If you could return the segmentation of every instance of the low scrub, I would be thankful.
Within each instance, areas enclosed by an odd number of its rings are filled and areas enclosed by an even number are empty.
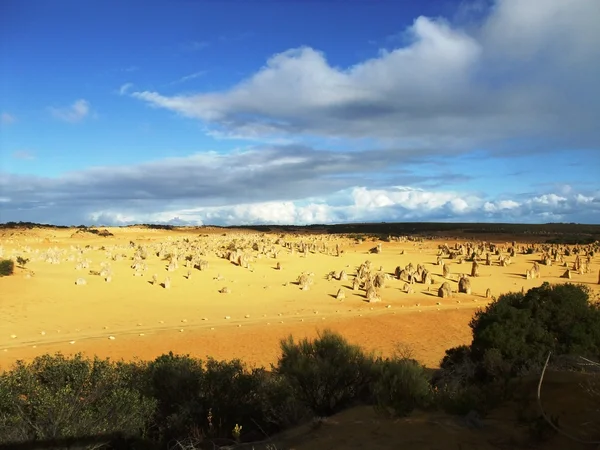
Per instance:
[[[297,398],[307,406],[315,415],[322,417],[331,415],[353,404],[370,398],[371,387],[375,374],[375,362],[373,357],[365,354],[359,346],[349,344],[341,336],[325,329],[317,338],[312,341],[304,339],[296,343],[291,336],[281,341],[281,349],[282,353],[275,371],[289,381]]]
[[[597,359],[600,354],[600,307],[590,301],[590,289],[582,285],[567,284],[551,285],[545,282],[541,287],[532,288],[526,293],[509,293],[502,295],[483,310],[477,312],[470,323],[473,339],[470,346],[462,346],[447,350],[433,381],[445,404],[460,410],[470,405],[480,411],[493,406],[510,396],[510,380],[532,373],[538,373],[550,351],[562,355],[579,355]]]
[[[70,359],[58,354],[39,357],[30,364],[18,362],[13,369],[0,375],[0,442],[22,442],[35,440],[85,436],[118,432],[124,435],[143,435],[156,404],[153,399],[143,396],[131,386],[124,366],[98,359],[90,360],[77,355]]]
[[[432,393],[431,386],[425,372],[425,368],[415,360],[406,358],[395,358],[379,361],[376,365],[376,373],[373,385],[373,395],[378,409],[399,416],[404,416],[410,413],[416,408],[428,406],[432,399]]]
[[[291,389],[285,379],[269,374],[263,369],[248,369],[240,360],[222,361],[211,359],[203,361],[190,357],[170,353],[137,367],[134,380],[141,392],[157,401],[152,423],[151,437],[155,440],[166,442],[193,437],[197,440],[231,439],[233,427],[241,426],[239,440],[248,441],[266,437],[263,433],[273,433],[297,423],[306,416],[306,412],[293,398]]]
[[[0,277],[5,276],[9,276],[13,274],[14,272],[14,261],[9,259],[3,259],[1,260],[0,261]]]

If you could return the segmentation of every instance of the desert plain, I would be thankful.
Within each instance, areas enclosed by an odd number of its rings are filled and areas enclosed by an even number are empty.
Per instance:
[[[81,354],[127,360],[150,359],[170,351],[202,358],[241,359],[252,366],[268,366],[278,360],[280,339],[292,334],[295,338],[314,337],[325,327],[341,333],[351,342],[385,356],[401,349],[429,367],[437,367],[446,349],[471,342],[469,323],[474,313],[500,294],[535,287],[545,282],[558,283],[566,281],[588,285],[598,297],[600,255],[593,255],[585,272],[571,270],[571,280],[562,277],[575,263],[576,255],[572,253],[559,263],[541,264],[542,253],[527,254],[521,250],[530,246],[543,247],[543,236],[475,235],[396,236],[389,239],[320,233],[291,233],[275,229],[270,232],[215,227],[158,229],[139,227],[101,228],[112,235],[104,236],[77,228],[0,229],[0,244],[3,259],[21,257],[30,260],[22,267],[16,266],[14,275],[0,278],[0,371],[9,369],[16,360],[30,360],[45,353]],[[445,278],[439,260],[441,247],[480,246],[483,242],[497,246],[500,255],[492,254],[490,266],[480,258],[478,276],[471,277],[472,263],[465,257],[440,256],[450,271]],[[386,273],[384,287],[378,289],[379,301],[370,302],[364,289],[352,289],[359,266],[369,260],[372,271]],[[396,269],[410,265],[423,267],[430,273],[431,285],[397,278]],[[471,294],[457,292],[458,278],[463,273],[471,282]],[[447,281],[453,291],[451,297],[438,298],[438,288]],[[498,261],[516,243],[516,251],[507,267]],[[309,277],[308,289],[302,290],[297,278],[304,273]],[[539,264],[539,277],[525,277],[535,262]],[[345,298],[337,296],[341,288]],[[202,260],[202,270],[195,264]]]

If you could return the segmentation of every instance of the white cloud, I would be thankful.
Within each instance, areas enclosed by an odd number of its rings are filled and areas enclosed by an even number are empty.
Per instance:
[[[120,95],[124,95],[134,86],[133,83],[126,83],[122,85],[121,85],[118,92],[119,92]]]
[[[497,144],[505,139],[517,140],[538,139],[555,142],[568,142],[573,146],[600,145],[600,134],[594,118],[600,116],[600,93],[596,80],[600,78],[600,29],[597,25],[600,5],[596,0],[548,0],[541,8],[538,0],[499,0],[477,27],[465,31],[442,19],[418,17],[405,33],[412,41],[406,46],[381,52],[378,56],[346,68],[333,67],[320,51],[307,47],[287,50],[273,56],[254,75],[225,91],[199,94],[170,96],[150,91],[133,92],[132,96],[153,106],[167,109],[237,135],[307,135],[385,139],[406,147],[449,148],[468,148],[477,144]]]
[[[552,220],[568,222],[597,223],[600,219],[600,191],[573,188],[567,193],[550,190],[524,195],[510,195],[499,198],[488,198],[484,194],[448,188],[457,175],[447,172],[418,175],[398,166],[404,157],[396,151],[371,150],[350,152],[320,151],[300,146],[242,148],[227,154],[208,152],[185,157],[171,158],[129,166],[95,167],[63,174],[56,178],[11,174],[0,175],[0,191],[7,200],[0,207],[2,219],[78,225],[82,223],[113,224],[144,223],[213,224],[227,225],[268,223],[291,224],[388,221],[461,221],[546,222]],[[381,182],[382,173],[397,183]],[[437,184],[446,186],[438,189],[431,187]]]
[[[84,99],[77,99],[71,106],[64,108],[57,108],[51,107],[50,110],[51,114],[56,118],[65,121],[73,123],[78,122],[84,119],[90,112],[90,103]]]
[[[0,125],[10,125],[16,122],[16,118],[12,115],[8,113],[4,112],[0,115]]]
[[[566,199],[563,210],[555,210],[549,203],[540,209],[540,204],[534,197],[521,203],[511,200],[488,202],[472,194],[443,191],[426,191],[409,187],[381,189],[368,189],[362,186],[334,194],[344,199],[343,203],[335,206],[321,201],[317,202],[313,200],[247,203],[237,205],[166,210],[158,213],[140,214],[107,210],[92,213],[88,219],[96,223],[125,225],[135,223],[175,223],[193,225],[211,224],[216,225],[293,224],[299,225],[321,223],[396,221],[461,221],[539,223],[551,221],[572,221],[581,193]],[[590,207],[596,202],[594,214],[600,213],[600,197],[590,197],[586,204]]]
[[[200,77],[206,75],[207,71],[198,71],[180,78],[171,83],[172,84],[170,85],[183,83]]]

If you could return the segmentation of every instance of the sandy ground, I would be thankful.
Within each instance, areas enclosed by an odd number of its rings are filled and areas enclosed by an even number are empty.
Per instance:
[[[519,403],[508,404],[494,410],[483,419],[469,422],[465,417],[455,416],[433,411],[415,411],[408,417],[401,418],[387,417],[376,412],[372,407],[364,406],[348,409],[327,419],[318,425],[308,424],[289,430],[262,446],[251,446],[257,450],[272,448],[267,446],[274,442],[277,448],[301,450],[368,449],[392,449],[405,448],[421,450],[488,450],[527,448],[554,450],[596,448],[569,439],[559,433],[547,434],[542,441],[519,420],[519,416],[535,417],[539,414],[535,397],[537,377],[522,383]],[[589,395],[584,388],[586,380],[574,373],[547,373],[542,396],[545,412],[558,419],[561,427],[572,435],[584,441],[598,441],[599,431],[597,406],[592,409]]]
[[[480,265],[480,276],[472,279],[473,295],[457,294],[451,299],[437,299],[437,289],[443,281],[441,267],[435,264],[440,243],[454,244],[454,239],[444,239],[422,242],[384,242],[382,254],[368,254],[375,242],[356,244],[352,240],[327,237],[330,248],[338,242],[345,253],[339,257],[312,252],[305,257],[282,248],[277,259],[263,257],[254,261],[251,270],[236,265],[211,253],[203,257],[211,266],[205,271],[193,270],[190,280],[183,264],[174,272],[166,272],[167,263],[151,253],[147,259],[148,269],[141,278],[133,275],[130,241],[140,244],[167,243],[185,238],[213,240],[240,237],[241,232],[208,232],[201,230],[184,232],[133,228],[110,229],[115,236],[106,238],[88,234],[74,234],[74,229],[4,230],[0,240],[4,256],[21,255],[31,259],[24,269],[17,269],[14,276],[0,278],[0,370],[8,369],[17,359],[29,360],[38,355],[60,351],[67,355],[79,352],[120,359],[149,359],[170,351],[220,359],[240,358],[252,365],[269,365],[277,360],[279,340],[291,333],[297,338],[315,336],[318,330],[328,327],[340,332],[352,342],[387,356],[399,345],[411,348],[415,357],[430,367],[437,366],[446,349],[470,341],[469,321],[477,308],[486,306],[485,292],[488,287],[495,296],[511,290],[529,289],[544,282],[563,282],[564,266],[541,266],[542,279],[525,280],[524,273],[540,255],[517,255],[509,267]],[[353,292],[350,286],[357,267],[366,260],[392,274],[396,266],[423,264],[434,276],[430,292],[423,284],[414,284],[415,292],[409,295],[403,291],[404,281],[392,279],[383,291],[381,303],[366,303],[363,292]],[[597,254],[587,275],[574,274],[572,282],[585,283],[599,292],[597,283],[600,258]],[[100,276],[88,274],[89,270],[101,270],[100,263],[110,261],[113,273],[112,282],[107,284]],[[294,283],[302,271],[314,272],[314,283],[308,291],[303,291]],[[454,289],[458,273],[469,273],[472,264],[449,261]],[[59,264],[50,264],[40,256],[50,248],[64,250]],[[349,273],[349,281],[327,281],[326,274],[344,269]],[[150,283],[153,274],[157,274],[160,283],[169,275],[172,281],[171,290]],[[76,270],[77,257],[91,260],[89,269]],[[119,261],[109,260],[108,250],[128,256]],[[338,301],[334,296],[341,286],[346,290],[346,300]],[[487,240],[498,244],[507,243],[505,237]],[[74,280],[84,277],[88,285],[78,286]],[[232,290],[228,295],[218,291],[225,286]],[[85,250],[83,255],[77,256],[77,247]],[[274,269],[278,261],[283,270]],[[574,256],[566,259],[572,265]]]

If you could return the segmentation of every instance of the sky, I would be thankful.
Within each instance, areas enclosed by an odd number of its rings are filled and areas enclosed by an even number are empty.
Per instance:
[[[600,223],[600,26],[599,0],[370,0],[288,1],[116,0],[4,0],[0,2],[0,222],[25,221],[63,225],[125,225],[144,222],[183,225],[223,225],[430,221],[439,222]]]

